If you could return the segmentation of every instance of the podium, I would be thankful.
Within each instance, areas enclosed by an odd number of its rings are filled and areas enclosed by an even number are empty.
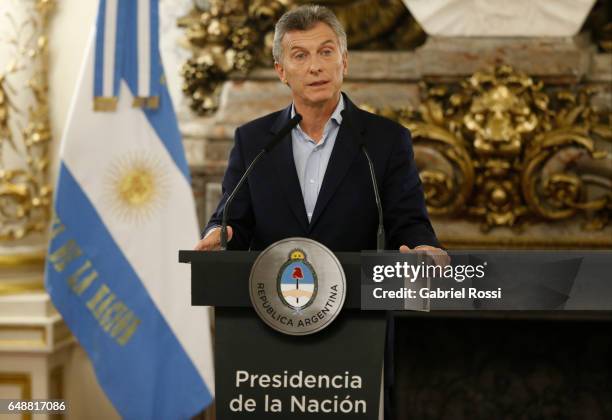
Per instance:
[[[275,330],[262,321],[252,305],[249,292],[249,280],[251,269],[260,252],[251,251],[227,251],[219,252],[179,251],[179,263],[191,263],[191,304],[195,306],[211,306],[215,308],[215,388],[217,420],[247,419],[361,419],[382,420],[382,376],[386,323],[385,311],[360,311],[361,269],[360,253],[335,253],[345,274],[346,292],[343,308],[337,317],[321,331],[307,335],[287,335]]]

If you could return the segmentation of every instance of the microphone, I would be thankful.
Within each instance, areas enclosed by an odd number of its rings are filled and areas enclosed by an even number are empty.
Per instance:
[[[366,158],[368,163],[378,213],[378,220],[379,220],[377,232],[377,252],[383,252],[385,249],[386,241],[384,227],[383,211],[379,191],[374,169],[374,166],[366,147],[365,141],[359,136],[353,136]],[[348,118],[345,118],[347,114],[344,109],[341,113],[343,119],[343,123],[346,123],[349,130],[355,134],[350,123]]]
[[[227,250],[228,236],[227,227],[228,211],[235,196],[244,183],[257,162],[262,156],[270,151],[300,122],[302,118],[300,114],[296,114],[265,146],[256,156],[247,168],[237,184],[226,201],[223,212],[222,219],[220,241],[221,239],[221,250]]]

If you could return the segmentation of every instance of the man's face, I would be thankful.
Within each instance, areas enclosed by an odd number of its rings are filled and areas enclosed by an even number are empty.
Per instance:
[[[347,53],[340,53],[340,46],[336,35],[328,25],[320,22],[310,29],[303,31],[291,31],[286,33],[281,41],[283,54],[281,58],[281,63],[275,63],[275,68],[282,82],[287,83],[291,89],[294,101],[309,106],[323,105],[328,102],[337,100],[340,91],[344,76],[347,72]]]

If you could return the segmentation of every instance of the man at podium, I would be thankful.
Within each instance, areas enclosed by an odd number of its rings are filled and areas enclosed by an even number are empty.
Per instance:
[[[222,198],[195,249],[208,251],[221,249],[220,226],[225,205],[247,168],[264,148],[268,151],[254,166],[244,185],[237,191],[228,214],[228,250],[261,250],[280,240],[291,237],[306,237],[320,242],[333,251],[360,251],[381,248],[378,232],[379,222],[379,208],[376,201],[367,155],[371,160],[379,191],[384,223],[385,249],[428,253],[439,265],[448,262],[447,254],[442,251],[428,217],[420,180],[413,156],[410,134],[406,128],[388,119],[359,109],[341,89],[348,67],[347,41],[345,31],[333,13],[325,7],[309,5],[299,7],[284,14],[276,24],[273,49],[274,66],[281,82],[290,88],[293,102],[283,110],[264,116],[239,127],[235,133],[235,143],[230,155],[222,186]],[[385,358],[385,417],[390,419],[389,386],[393,384],[392,341],[392,322],[387,333],[387,354]],[[302,115],[301,121],[272,147],[273,138],[286,129],[296,114]]]
[[[223,195],[215,212],[204,230],[203,238],[196,245],[195,250],[214,250],[220,248],[220,226],[226,201],[251,162],[290,121],[298,113],[302,120],[263,156],[236,195],[228,214],[228,249],[243,250],[260,250],[282,239],[290,237],[305,237],[318,241],[334,251],[356,251],[376,249],[379,217],[365,149],[371,158],[380,194],[386,238],[385,248],[408,252],[413,249],[430,254],[437,262],[444,262],[446,255],[441,249],[428,218],[422,189],[414,159],[409,130],[397,123],[358,108],[340,88],[348,69],[347,35],[333,12],[323,6],[300,6],[284,14],[276,24],[273,49],[274,66],[280,80],[290,88],[293,102],[283,110],[264,116],[239,127],[235,133],[235,143],[230,155],[222,186]]]

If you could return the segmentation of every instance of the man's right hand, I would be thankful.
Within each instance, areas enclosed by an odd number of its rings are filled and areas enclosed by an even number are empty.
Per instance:
[[[195,245],[194,250],[203,251],[213,251],[220,250],[221,246],[221,240],[220,242],[221,232],[221,227],[216,227],[207,232],[206,236],[202,239]],[[228,242],[232,239],[233,233],[233,229],[229,226],[227,227],[228,237]]]

